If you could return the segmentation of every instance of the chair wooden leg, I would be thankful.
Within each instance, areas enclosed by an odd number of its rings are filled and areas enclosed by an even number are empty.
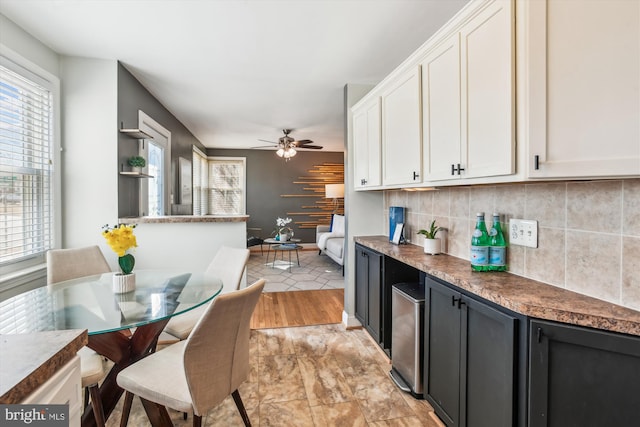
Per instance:
[[[89,403],[89,391],[88,387],[85,387],[84,390],[84,398],[83,411],[85,407],[86,408]]]
[[[202,417],[194,414],[193,419],[193,427],[201,427],[202,423]]]
[[[318,255],[321,255],[322,251],[320,248],[319,251]]]
[[[236,389],[232,394],[235,403],[237,407],[244,422],[245,427],[250,427],[251,425],[249,418],[242,401],[238,390]]]
[[[133,397],[134,397],[133,393],[127,391],[125,395],[125,399],[123,404],[122,415],[120,425],[120,427],[126,427],[128,423],[129,418],[132,405]]]
[[[105,418],[102,403],[101,397],[99,391],[98,385],[97,383],[88,387],[90,393],[91,403],[93,411],[94,416],[98,427],[105,427]]]

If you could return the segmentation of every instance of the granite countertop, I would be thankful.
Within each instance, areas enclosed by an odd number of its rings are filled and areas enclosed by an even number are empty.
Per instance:
[[[143,217],[122,218],[118,219],[120,224],[139,224],[162,223],[198,223],[221,222],[247,222],[249,218],[249,215],[204,215],[200,216],[188,215],[173,215],[171,216]]]
[[[443,254],[435,256],[425,254],[422,246],[410,245],[396,245],[389,243],[387,236],[363,236],[353,239],[358,243],[405,263],[467,291],[515,312],[534,318],[554,321],[640,336],[640,312],[618,305],[506,272],[472,272],[469,261]]]
[[[0,335],[0,404],[18,404],[36,389],[43,384],[61,368],[73,358],[80,349],[88,343],[87,330],[62,330],[23,334],[14,334]]]

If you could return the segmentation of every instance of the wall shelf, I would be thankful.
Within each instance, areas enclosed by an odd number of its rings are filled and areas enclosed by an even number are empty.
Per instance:
[[[121,175],[126,176],[133,178],[154,178],[154,176],[139,172],[126,171],[122,171],[118,173]]]
[[[129,129],[125,129],[121,128],[120,132],[127,135],[132,138],[137,139],[146,139],[153,140],[153,137],[145,132],[139,129],[135,129],[133,128]]]

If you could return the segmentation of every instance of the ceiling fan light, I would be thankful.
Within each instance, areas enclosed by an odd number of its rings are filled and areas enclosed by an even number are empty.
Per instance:
[[[285,154],[285,150],[282,148],[280,148],[276,151],[276,155],[280,157],[283,157]]]

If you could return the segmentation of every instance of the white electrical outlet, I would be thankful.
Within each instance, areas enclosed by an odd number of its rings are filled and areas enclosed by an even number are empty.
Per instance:
[[[509,219],[509,241],[511,245],[517,245],[535,248],[538,248],[538,226],[537,221],[533,220],[513,219]]]

